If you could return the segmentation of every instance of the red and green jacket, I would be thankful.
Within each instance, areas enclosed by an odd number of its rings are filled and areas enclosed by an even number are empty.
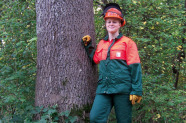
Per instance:
[[[96,63],[94,64],[99,64],[99,75],[98,84],[96,92],[98,94],[104,94],[102,93],[109,94],[114,94],[118,93],[136,95],[142,96],[142,76],[140,60],[138,53],[137,47],[135,42],[131,40],[131,39],[120,34],[117,38],[111,41],[108,40],[108,36],[101,40],[98,45],[96,50],[92,50],[92,48],[91,44],[86,47],[85,46],[88,55],[92,62]]]

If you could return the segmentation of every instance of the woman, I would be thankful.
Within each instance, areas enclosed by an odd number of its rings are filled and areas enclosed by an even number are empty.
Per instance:
[[[125,25],[125,21],[121,12],[119,5],[114,3],[110,3],[105,6],[103,13],[108,34],[105,38],[100,41],[95,51],[91,44],[91,39],[88,35],[83,37],[82,40],[87,53],[92,62],[99,65],[99,77],[97,89],[95,98],[90,114],[90,123],[106,123],[110,112],[113,106],[114,106],[116,117],[118,123],[131,123],[131,116],[132,104],[135,104],[135,102],[140,102],[142,94],[142,83],[141,66],[139,57],[137,47],[134,41],[127,37],[119,33],[119,28]]]

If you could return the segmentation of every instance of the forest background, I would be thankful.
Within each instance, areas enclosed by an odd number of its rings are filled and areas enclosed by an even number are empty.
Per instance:
[[[186,122],[185,89],[186,89],[185,80],[185,39],[185,24],[186,20],[185,18],[186,4],[184,0],[111,0],[106,2],[116,2],[121,6],[127,22],[126,26],[120,31],[125,35],[133,39],[137,44],[142,64],[143,78],[143,99],[141,103],[134,106],[133,109],[133,122],[164,122],[177,123]],[[2,0],[0,3],[0,122],[58,122],[59,118],[63,117],[66,122],[73,122],[77,119],[76,114],[71,114],[70,111],[66,111],[59,113],[57,111],[56,106],[48,108],[34,106],[36,74],[37,41],[36,30],[36,21],[35,0]],[[105,4],[99,0],[94,0],[94,7],[96,38],[97,42],[106,35],[104,24],[104,20],[100,17],[101,11],[100,7]],[[109,117],[109,121],[115,123],[115,118],[113,110]],[[39,113],[43,116],[39,120],[35,121],[33,117]]]

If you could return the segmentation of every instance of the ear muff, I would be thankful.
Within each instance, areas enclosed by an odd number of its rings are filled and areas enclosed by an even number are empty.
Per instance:
[[[123,27],[126,23],[124,16],[121,24],[121,27]]]

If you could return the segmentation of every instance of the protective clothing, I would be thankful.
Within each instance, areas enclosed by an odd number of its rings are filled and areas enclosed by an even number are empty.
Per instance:
[[[117,123],[130,123],[131,121],[132,109],[132,105],[130,101],[129,100],[129,95],[121,94],[97,94],[94,101],[90,114],[90,123],[107,123],[108,117],[110,113],[113,106],[114,106],[115,113],[116,115]]]
[[[122,12],[118,4],[114,3],[110,3],[106,5],[104,9],[102,14],[105,20],[108,18],[117,18],[121,20],[121,27],[123,27],[124,26],[126,22],[123,15],[122,16]]]
[[[135,103],[135,102],[140,103],[140,102],[142,98],[141,96],[134,95],[130,95],[130,100],[133,106]]]
[[[96,63],[94,64],[99,64],[99,73],[98,86],[96,92],[98,94],[104,94],[102,93],[109,94],[119,93],[142,96],[142,79],[141,66],[139,57],[137,47],[134,41],[131,40],[131,39],[120,34],[117,38],[111,41],[108,41],[108,36],[104,39],[100,41],[98,45],[96,50],[93,50],[93,48],[90,43],[89,45],[85,46],[88,55],[92,62]]]
[[[135,102],[140,102],[142,94],[142,76],[140,60],[138,53],[137,47],[134,41],[127,37],[119,34],[116,38],[110,41],[107,36],[99,42],[96,49],[92,48],[91,38],[88,36],[83,37],[82,40],[83,45],[90,59],[93,64],[99,64],[99,77],[97,85],[96,95],[90,114],[90,123],[106,123],[110,112],[114,105],[117,121],[119,123],[131,123],[131,116],[132,104],[135,104]],[[122,27],[126,24],[120,8],[118,4],[112,3],[106,5],[102,14],[105,20],[108,18],[117,18],[121,20]]]
[[[142,76],[140,60],[138,53],[137,47],[134,41],[129,38],[119,34],[116,38],[111,41],[109,41],[107,36],[98,43],[96,51],[92,46],[91,42],[86,46],[84,46],[88,55],[90,59],[93,64],[99,64],[99,77],[97,85],[96,95],[90,115],[90,123],[106,123],[107,121],[108,115],[110,111],[113,106],[116,108],[114,112],[121,112],[116,114],[117,120],[118,123],[131,123],[131,105],[137,101],[139,103],[141,99],[142,93]],[[122,101],[122,99],[113,97],[118,97],[119,94],[122,98],[127,96],[127,99]],[[130,99],[129,101],[129,95],[132,95]],[[83,38],[82,41],[83,43]]]
[[[85,46],[87,46],[91,41],[91,37],[88,35],[87,35],[83,37],[82,40]]]

